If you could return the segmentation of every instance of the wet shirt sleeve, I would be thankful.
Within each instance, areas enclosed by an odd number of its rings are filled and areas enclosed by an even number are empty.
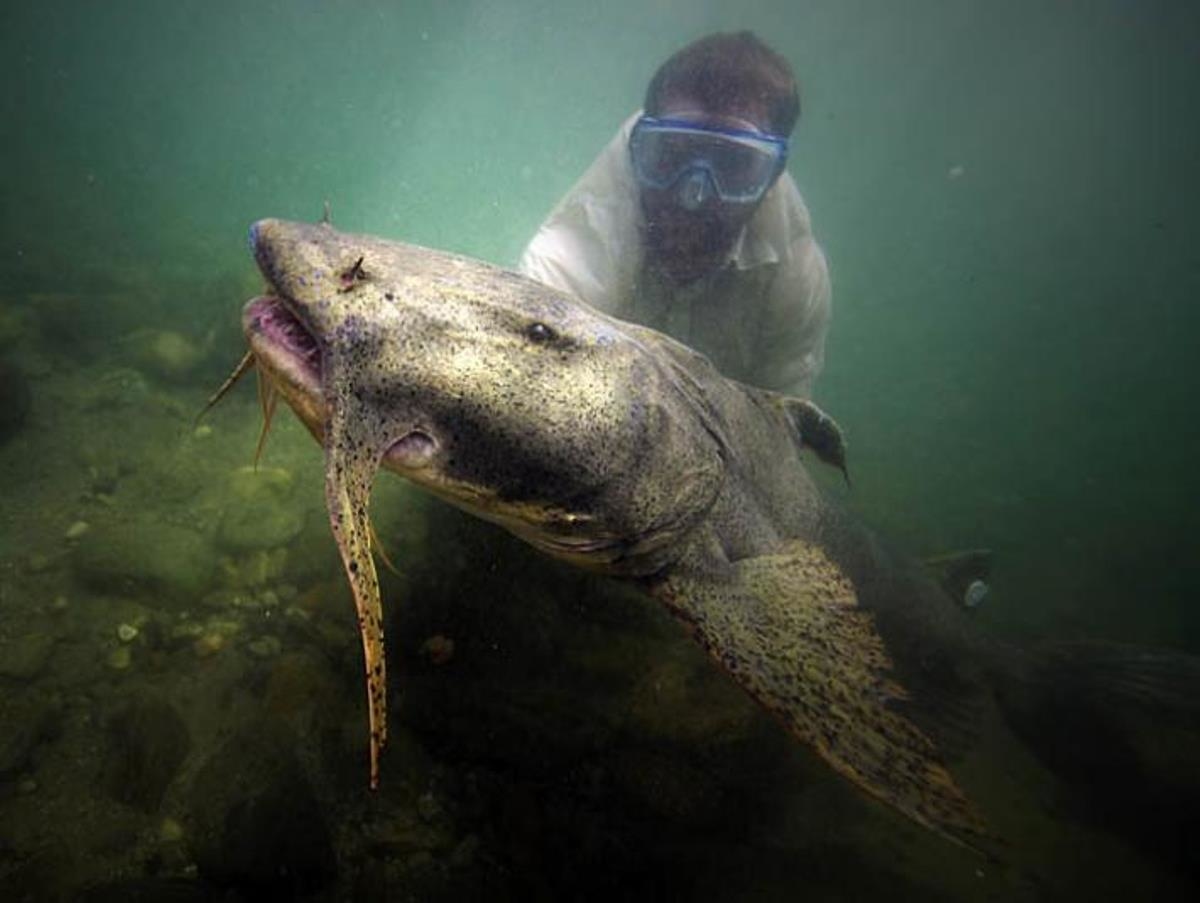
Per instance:
[[[603,312],[620,315],[628,300],[627,295],[640,254],[637,229],[636,194],[627,154],[628,135],[636,115],[625,122],[614,137],[542,224],[520,258],[518,271],[543,283],[575,295]]]
[[[760,346],[762,353],[758,384],[789,394],[804,398],[811,397],[813,384],[824,363],[824,349],[831,313],[831,283],[825,255],[810,235],[796,241],[780,266],[769,288],[764,318],[760,326]]]
[[[542,225],[521,256],[518,266],[520,272],[542,283],[577,296],[600,309],[605,309],[604,302],[608,293],[602,279],[588,263],[595,255],[595,239],[589,233],[585,216],[577,207],[569,207]]]

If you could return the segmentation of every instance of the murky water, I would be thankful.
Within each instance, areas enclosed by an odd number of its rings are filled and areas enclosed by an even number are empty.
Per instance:
[[[244,350],[236,315],[261,282],[245,249],[246,225],[264,215],[315,220],[329,199],[336,224],[512,264],[540,220],[639,101],[654,67],[680,44],[711,30],[751,27],[794,63],[805,107],[790,163],[833,266],[835,323],[816,397],[848,431],[854,490],[830,489],[919,557],[979,545],[996,551],[991,593],[974,618],[986,633],[1027,646],[1065,640],[1124,641],[1200,655],[1194,352],[1200,267],[1190,215],[1200,194],[1199,17],[1189,3],[920,2],[702,3],[44,3],[0,11],[0,198],[0,887],[13,899],[203,899],[221,894],[311,894],[320,899],[1154,899],[1191,898],[1200,872],[1200,724],[1189,705],[1137,707],[1115,730],[1089,710],[1053,698],[1018,726],[984,718],[951,764],[1010,845],[1001,862],[979,860],[864,800],[789,740],[694,650],[669,617],[630,592],[569,570],[385,477],[376,488],[376,526],[401,575],[386,575],[396,724],[379,794],[366,792],[360,645],[322,506],[320,449],[283,410],[254,472],[260,416],[252,388],[241,387],[197,428],[193,416]]]

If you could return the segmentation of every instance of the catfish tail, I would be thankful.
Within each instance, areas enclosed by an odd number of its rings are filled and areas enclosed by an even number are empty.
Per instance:
[[[1027,663],[1020,676],[1004,682],[998,696],[1008,721],[1038,759],[1060,779],[1064,790],[1062,804],[1073,816],[1119,836],[1170,867],[1200,881],[1200,658],[1176,651],[1096,642],[1058,644]]]
[[[1119,710],[1125,709],[1177,726],[1200,728],[1200,657],[1172,650],[1101,642],[1070,642],[1052,646],[1031,674],[1032,678],[1062,699],[1075,704]]]

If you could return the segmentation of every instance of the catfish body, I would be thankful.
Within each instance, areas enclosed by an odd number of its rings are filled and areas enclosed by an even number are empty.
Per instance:
[[[373,783],[378,780],[378,753],[386,739],[386,697],[381,604],[371,551],[368,505],[373,474],[385,467],[571,564],[636,582],[683,621],[714,659],[793,733],[857,786],[928,827],[969,843],[985,834],[982,821],[947,771],[931,734],[910,714],[910,694],[896,677],[918,672],[895,659],[924,660],[930,647],[953,652],[969,641],[934,585],[912,569],[898,568],[869,535],[821,496],[804,463],[810,452],[845,470],[844,449],[835,424],[812,404],[722,378],[706,358],[661,333],[611,318],[570,296],[489,264],[406,244],[309,225],[266,220],[252,227],[251,244],[270,291],[247,304],[242,319],[255,361],[271,387],[283,397],[324,447],[330,521],[358,607],[368,687]]]

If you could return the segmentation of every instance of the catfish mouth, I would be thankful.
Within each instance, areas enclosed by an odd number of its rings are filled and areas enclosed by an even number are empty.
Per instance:
[[[311,419],[310,428],[325,432],[329,415],[324,393],[325,353],[322,343],[293,311],[282,296],[270,294],[256,297],[247,303],[243,313],[244,329],[258,364],[270,373],[273,380],[295,406],[303,419]],[[402,470],[418,469],[429,465],[439,451],[439,443],[430,431],[418,427],[411,429],[394,442],[383,455],[387,463]]]
[[[243,314],[244,329],[256,358],[288,382],[314,395],[322,395],[323,353],[321,345],[314,335],[292,311],[281,297],[274,295],[261,295],[246,303]]]

